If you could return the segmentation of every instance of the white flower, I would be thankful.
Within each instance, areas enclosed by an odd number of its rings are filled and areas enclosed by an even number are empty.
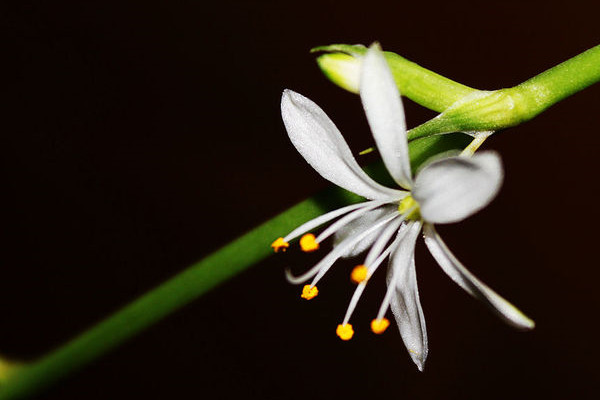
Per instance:
[[[458,156],[441,159],[428,163],[413,179],[409,161],[404,114],[400,96],[386,62],[377,44],[369,49],[362,64],[360,82],[360,97],[379,152],[389,173],[403,190],[384,187],[370,178],[359,166],[336,126],[314,102],[293,91],[285,90],[282,97],[282,116],[290,139],[298,151],[317,172],[332,183],[366,198],[365,202],[344,207],[311,220],[273,243],[274,250],[286,250],[290,241],[301,236],[300,245],[304,251],[316,250],[321,242],[335,233],[335,245],[332,251],[305,274],[295,277],[288,273],[288,279],[294,283],[312,282],[304,287],[302,298],[311,299],[318,294],[316,285],[338,258],[357,254],[370,248],[363,262],[352,271],[352,279],[358,284],[343,321],[338,327],[337,334],[345,341],[354,335],[349,319],[370,277],[385,259],[389,258],[387,278],[388,288],[377,316],[370,325],[375,333],[382,333],[390,322],[384,317],[389,307],[393,312],[403,340],[415,364],[422,370],[428,351],[426,327],[417,286],[414,256],[415,243],[421,229],[431,254],[450,278],[470,294],[486,303],[511,325],[523,329],[533,329],[533,321],[471,274],[451,253],[435,230],[434,224],[458,222],[486,206],[497,194],[503,178],[503,170],[499,156],[493,152],[483,152],[470,157]],[[308,232],[339,217],[316,237]]]

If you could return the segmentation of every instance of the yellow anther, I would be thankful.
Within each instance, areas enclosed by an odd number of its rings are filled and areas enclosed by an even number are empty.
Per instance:
[[[368,269],[365,265],[358,265],[352,270],[351,275],[351,280],[355,283],[359,284],[367,279]]]
[[[388,327],[390,324],[389,320],[387,318],[384,318],[380,319],[376,319],[372,320],[371,324],[371,328],[374,333],[379,334],[383,333]]]
[[[284,240],[282,237],[280,237],[274,241],[271,245],[271,246],[275,252],[277,252],[281,251],[285,252],[289,246],[289,243],[285,241]]]
[[[347,324],[340,324],[337,326],[336,333],[340,338],[341,339],[345,341],[349,340],[353,337],[354,333],[353,329],[351,324],[345,323]]]
[[[301,298],[308,300],[312,299],[318,295],[318,290],[316,286],[306,285],[303,288],[302,295],[301,293]]]
[[[316,242],[315,237],[314,235],[309,233],[310,234],[307,234],[303,235],[299,242],[302,250],[305,252],[311,252],[316,250],[319,249],[319,243]]]
[[[411,196],[409,194],[400,201],[398,206],[398,210],[401,214],[405,214],[405,220],[417,220],[421,219],[420,211],[418,202]]]

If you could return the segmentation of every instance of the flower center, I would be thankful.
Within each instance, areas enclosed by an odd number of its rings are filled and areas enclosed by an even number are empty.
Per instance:
[[[399,203],[398,207],[398,211],[402,214],[404,214],[406,220],[420,220],[421,216],[418,202],[410,195],[405,196]]]

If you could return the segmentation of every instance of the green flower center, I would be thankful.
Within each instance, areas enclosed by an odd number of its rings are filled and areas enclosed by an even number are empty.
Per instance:
[[[408,195],[400,201],[398,207],[399,212],[405,215],[405,220],[420,220],[421,216],[418,202],[410,195]]]

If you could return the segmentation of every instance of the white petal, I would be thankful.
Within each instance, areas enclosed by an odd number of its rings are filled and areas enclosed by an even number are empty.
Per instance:
[[[534,329],[535,323],[514,306],[480,281],[462,265],[450,251],[442,240],[432,224],[425,224],[424,229],[425,242],[433,256],[444,271],[449,277],[466,291],[474,297],[481,300],[498,313],[500,317],[513,326],[520,329]]]
[[[390,258],[390,267],[388,271],[388,286],[393,286],[395,292],[390,299],[390,306],[394,315],[404,343],[414,363],[422,372],[428,352],[428,343],[425,320],[420,301],[417,283],[414,256],[415,243],[420,230],[420,223],[414,223],[409,226],[405,236]]]
[[[503,169],[499,155],[494,152],[482,152],[470,157],[451,157],[437,160],[427,165],[416,176],[412,194],[415,200],[419,203],[421,215],[425,221],[433,223],[449,223],[459,221],[475,213],[490,203],[499,191],[503,178]]]
[[[309,164],[321,175],[326,179],[343,188],[366,198],[380,200],[398,196],[402,192],[385,187],[372,180],[360,167],[356,161],[338,129],[321,108],[309,99],[288,89],[283,92],[281,104],[282,117],[292,143]]]
[[[372,225],[385,214],[397,213],[397,207],[393,206],[386,206],[378,209],[369,211],[367,212],[359,218],[345,225],[336,232],[334,239],[334,246],[337,246],[347,238],[356,235],[367,227]],[[372,246],[376,239],[381,235],[382,227],[381,229],[374,231],[341,256],[344,257],[353,257],[361,253]]]
[[[377,44],[370,47],[362,63],[360,86],[360,97],[379,152],[390,174],[399,185],[408,189],[412,186],[412,179],[406,134],[406,126],[404,112],[400,96],[393,77],[383,54]]]

